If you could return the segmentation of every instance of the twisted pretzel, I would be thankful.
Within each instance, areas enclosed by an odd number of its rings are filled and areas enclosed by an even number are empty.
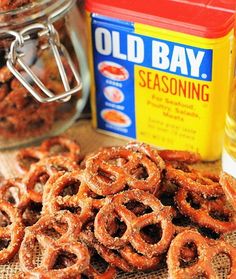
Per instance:
[[[144,154],[146,156],[157,165],[160,170],[162,170],[165,168],[165,164],[161,157],[159,155],[159,151],[156,149],[150,147],[152,146],[146,145],[148,144],[134,142],[130,142],[124,147],[127,148],[129,150],[140,153]]]
[[[95,228],[95,236],[103,245],[111,249],[121,249],[130,243],[136,251],[148,257],[151,257],[159,255],[166,251],[174,235],[174,227],[171,221],[172,215],[172,211],[170,207],[165,207],[152,195],[146,192],[139,190],[130,190],[116,195],[103,206],[98,213],[95,218],[94,224]],[[147,243],[141,235],[141,229],[149,225],[153,225],[155,224],[160,224],[162,231],[161,239],[156,243]],[[108,233],[109,220],[120,217],[126,225],[127,229],[121,237],[114,237]],[[152,210],[152,212],[138,217],[131,211],[126,208],[125,204],[126,204],[130,201],[137,201],[149,206]]]
[[[43,197],[43,212],[53,213],[58,211],[64,208],[79,209],[78,214],[79,212],[80,219],[83,224],[86,221],[94,215],[94,208],[99,208],[102,206],[103,200],[92,198],[91,192],[84,181],[83,172],[79,170],[68,173],[62,174],[59,173],[53,176],[49,179],[45,186]],[[63,191],[67,186],[72,186],[75,193],[70,194],[61,195]],[[79,189],[76,189],[76,184]]]
[[[2,115],[3,113],[7,115],[16,115],[16,111],[21,111],[26,109],[27,108],[29,113],[35,113],[35,110],[39,107],[38,103],[34,102],[32,98],[24,87],[18,87],[7,94],[7,95],[4,99],[0,104],[1,111]]]
[[[201,158],[199,154],[186,151],[165,150],[159,150],[152,148],[148,145],[143,143],[131,142],[125,147],[127,148],[134,151],[143,153],[144,154],[159,165],[164,169],[164,162],[161,162],[161,158],[165,161],[174,161],[183,162],[189,164],[191,164],[199,162]]]
[[[223,191],[219,183],[214,181],[200,172],[196,170],[189,170],[185,171],[181,169],[177,169],[172,166],[169,163],[166,167],[166,178],[189,191],[193,191],[197,193],[206,195],[207,196],[213,196],[222,195]]]
[[[231,279],[235,278],[236,270],[236,249],[230,245],[222,241],[214,241],[209,242],[197,232],[192,230],[187,230],[179,234],[178,234],[171,244],[168,253],[167,261],[169,273],[169,276],[174,279],[190,279],[194,278],[198,276],[203,276],[206,278],[218,278],[217,274],[212,265],[212,261],[213,257],[221,253],[228,255],[230,257],[231,267],[230,273],[227,278]],[[193,263],[189,266],[182,267],[180,262],[181,256],[181,249],[186,245],[191,244],[189,243],[194,243],[197,248],[197,262]]]
[[[78,217],[67,211],[61,211],[51,215],[45,215],[33,226],[26,228],[25,232],[25,236],[22,243],[19,254],[19,258],[21,267],[24,272],[31,274],[34,276],[43,276],[46,274],[47,278],[70,278],[74,276],[79,276],[82,272],[88,268],[90,259],[89,252],[85,245],[77,241],[79,234],[80,234],[81,224]],[[53,269],[58,254],[62,251],[72,253],[78,257],[73,265],[60,269]],[[37,267],[33,260],[34,247],[38,241],[43,250],[43,257],[40,266]],[[59,235],[55,240],[49,233],[52,229],[56,230]],[[59,233],[58,229],[60,227],[63,229],[63,233]]]
[[[236,229],[236,217],[235,212],[229,209],[225,206],[226,201],[225,201],[224,197],[213,199],[206,199],[201,196],[186,190],[184,188],[180,188],[177,193],[175,198],[177,203],[178,207],[182,214],[187,215],[194,222],[204,227],[210,228],[217,232],[222,233],[228,232],[232,231]],[[223,216],[227,216],[228,220],[221,220],[217,219],[217,215],[214,219],[215,212],[219,217]]]
[[[80,158],[80,146],[74,141],[68,138],[61,136],[57,136],[44,141],[41,145],[40,149],[44,152],[49,153],[49,155],[52,151],[50,150],[54,149],[52,148],[58,145],[68,150],[69,151],[66,151],[60,152],[60,155],[68,157],[72,160],[76,162],[78,162]]]
[[[93,156],[87,159],[85,173],[86,182],[91,190],[99,195],[105,196],[117,193],[123,190],[127,185],[131,188],[149,191],[150,192],[154,192],[159,185],[161,172],[159,167],[146,156],[141,153],[136,153],[122,147],[118,148],[114,148],[104,149]],[[137,173],[137,169],[141,169],[144,174],[140,178],[140,172]],[[122,166],[120,166],[120,160],[122,160]]]
[[[52,156],[54,157],[45,158],[40,161],[32,166],[30,170],[24,179],[24,182],[26,186],[29,197],[35,202],[41,203],[42,201],[42,190],[41,188],[38,192],[35,188],[36,185],[39,181],[44,186],[46,183],[49,177],[56,173],[63,171],[65,172],[66,171],[70,172],[74,170],[78,169],[78,167],[76,163],[72,161],[68,158],[65,158],[61,156]],[[41,177],[41,182],[40,180]]]
[[[17,166],[20,172],[23,173],[23,174],[28,172],[33,161],[35,163],[47,156],[47,154],[46,152],[42,152],[40,148],[32,147],[28,147],[30,148],[25,148],[20,150],[17,154],[16,156]]]
[[[2,227],[1,225],[0,230],[0,239],[3,239],[9,241],[9,245],[5,248],[3,248],[0,252],[0,264],[3,264],[7,262],[14,257],[14,255],[18,252],[24,233],[24,229],[21,216],[17,208],[15,208],[9,203],[5,201],[1,201],[0,204],[0,211],[4,212],[9,218],[10,220],[10,224],[6,226]]]

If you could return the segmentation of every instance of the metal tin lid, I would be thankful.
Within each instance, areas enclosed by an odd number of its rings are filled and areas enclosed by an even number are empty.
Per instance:
[[[219,38],[224,36],[234,27],[236,4],[236,0],[157,0],[109,0],[86,0],[86,9],[90,12],[99,14],[110,17],[154,26],[206,38]]]

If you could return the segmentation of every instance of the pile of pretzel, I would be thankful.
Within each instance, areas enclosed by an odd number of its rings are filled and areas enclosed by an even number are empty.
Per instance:
[[[0,3],[0,12],[5,11],[14,10],[18,8],[23,6],[32,2],[32,0],[1,0]]]
[[[13,77],[7,66],[0,67],[0,135],[9,138],[23,138],[38,136],[50,130],[55,121],[59,120],[63,120],[61,114],[63,105],[56,102],[50,103],[40,103],[35,100],[34,99],[25,87],[23,87],[17,79]],[[63,85],[60,80],[59,74],[57,71],[57,67],[54,61],[48,55],[37,53],[38,56],[36,60],[44,65],[44,69],[38,68],[32,64],[31,68],[45,85],[50,90],[57,93],[63,92]],[[72,73],[67,66],[68,66],[64,59],[63,62],[68,71],[67,71],[70,83],[73,81]],[[69,114],[65,111],[64,112],[64,117]],[[70,105],[72,113],[74,108]],[[36,86],[34,90],[37,90]]]
[[[236,278],[236,249],[224,240],[224,234],[236,230],[236,215],[235,211],[236,183],[233,178],[223,173],[220,177],[199,171],[194,168],[194,163],[199,162],[201,158],[196,154],[182,151],[156,150],[147,145],[132,142],[124,146],[103,148],[82,158],[79,145],[66,137],[55,137],[45,141],[38,147],[32,147],[21,150],[17,156],[18,167],[22,174],[22,178],[4,180],[0,188],[0,210],[2,214],[0,221],[0,236],[2,248],[0,252],[0,264],[10,261],[19,252],[19,261],[22,272],[16,274],[14,278],[89,278],[104,279],[115,278],[118,270],[126,272],[156,270],[167,263],[170,279],[191,279],[201,275],[207,278],[218,278],[212,262],[215,256],[222,253],[228,256],[231,264],[227,278]],[[106,268],[101,271],[98,267],[102,261]],[[34,257],[41,253],[40,260]]]

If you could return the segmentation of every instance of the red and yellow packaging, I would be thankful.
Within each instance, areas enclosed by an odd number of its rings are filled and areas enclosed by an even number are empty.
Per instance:
[[[228,99],[234,73],[235,57],[235,44],[234,27],[235,1],[228,1],[152,0],[146,1],[142,0],[128,1],[88,0],[86,4],[89,30],[91,38],[91,68],[93,76],[92,101],[93,123],[97,129],[104,132],[135,139],[163,148],[187,150],[199,152],[205,160],[217,160],[221,155],[225,121]]]

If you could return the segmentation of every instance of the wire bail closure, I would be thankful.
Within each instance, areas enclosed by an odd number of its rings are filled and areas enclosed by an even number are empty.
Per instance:
[[[11,44],[9,53],[7,59],[6,65],[12,73],[21,83],[29,92],[36,100],[42,103],[47,103],[56,101],[65,102],[69,101],[72,95],[78,93],[82,88],[82,82],[79,74],[67,50],[60,41],[58,32],[54,27],[52,23],[48,22],[47,24],[36,23],[28,26],[23,29],[19,32],[13,31],[0,31],[0,34],[10,35],[15,37]],[[25,42],[29,41],[31,39],[30,34],[35,33],[33,32],[37,32],[38,38],[45,36],[48,38],[48,44],[43,45],[43,49],[51,48],[53,54],[58,68],[59,72],[65,91],[57,95],[50,91],[34,73],[30,68],[23,60],[24,54],[20,49],[24,46]],[[64,65],[63,65],[60,53],[65,57],[72,72],[73,73],[76,84],[72,89],[69,83]],[[42,91],[40,95],[20,72],[16,67],[17,63],[40,89]]]

